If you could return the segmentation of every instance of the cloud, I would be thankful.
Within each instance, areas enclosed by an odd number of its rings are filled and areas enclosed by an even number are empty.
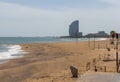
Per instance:
[[[12,17],[17,17],[15,18],[21,17],[28,17],[37,16],[35,17],[42,15],[46,15],[47,12],[50,12],[48,11],[47,11],[40,9],[32,8],[17,4],[10,3],[0,2],[0,15],[3,16],[9,17],[7,16]]]
[[[59,27],[65,27],[62,25],[66,25],[62,22],[66,21],[64,20],[64,16],[62,12],[61,11],[51,10],[36,8],[29,7],[17,4],[10,3],[0,2],[0,22],[1,36],[46,36],[51,35],[51,36],[59,34],[57,35],[59,35],[63,33],[65,34],[65,32],[63,32],[61,33],[62,28]],[[58,31],[56,34],[57,29]],[[28,30],[29,28],[29,32]]]
[[[117,5],[120,5],[120,0],[99,0],[106,3]]]
[[[61,9],[57,10],[45,9],[29,7],[30,6],[25,6],[17,4],[10,3],[0,2],[0,35],[3,36],[55,36],[64,35],[68,35],[69,24],[73,21],[75,20],[79,20],[80,22],[80,31],[82,31],[85,33],[93,32],[97,32],[99,30],[105,30],[108,32],[113,29],[119,31],[120,23],[118,18],[120,18],[120,14],[119,7],[112,7],[101,9],[84,9],[78,8],[78,9],[62,7]]]

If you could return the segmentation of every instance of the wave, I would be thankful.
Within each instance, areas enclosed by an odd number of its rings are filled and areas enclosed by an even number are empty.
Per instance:
[[[23,57],[23,53],[24,54],[28,53],[21,49],[23,48],[19,45],[1,45],[0,47],[4,48],[5,49],[4,52],[0,52],[0,63],[2,60],[6,60],[13,59]]]
[[[108,38],[99,38],[96,40],[105,41],[103,40],[108,40]]]

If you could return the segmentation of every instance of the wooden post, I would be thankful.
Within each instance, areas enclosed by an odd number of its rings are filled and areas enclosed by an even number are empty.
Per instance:
[[[95,72],[97,72],[97,67],[95,65]]]
[[[119,67],[118,58],[118,52],[116,52],[116,71],[118,72],[119,71]]]
[[[106,50],[108,47],[106,43],[106,45]]]
[[[74,38],[76,38],[76,45],[78,42],[78,35]]]
[[[94,37],[94,50],[95,48],[95,35]]]
[[[90,36],[88,39],[88,45],[90,49]]]
[[[120,65],[120,58],[118,64],[119,62],[119,67]]]
[[[117,38],[116,45],[116,69],[118,73],[119,71],[119,64],[118,51],[118,33],[116,33],[116,40]]]
[[[101,60],[101,55],[99,53],[99,60]]]
[[[106,72],[106,65],[104,68],[104,72]]]
[[[100,49],[100,45],[98,43],[98,51]]]

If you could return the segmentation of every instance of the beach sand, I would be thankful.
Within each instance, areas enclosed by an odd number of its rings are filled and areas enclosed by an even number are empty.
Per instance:
[[[31,44],[23,44],[21,45],[24,50],[30,53],[26,54],[25,54],[23,58],[15,59],[11,60],[8,62],[0,65],[0,82],[76,82],[77,78],[71,78],[72,76],[70,68],[70,66],[73,66],[77,68],[79,76],[83,74],[88,71],[93,71],[94,73],[94,66],[101,66],[100,71],[104,72],[103,71],[105,70],[101,67],[107,66],[106,69],[107,72],[112,72],[114,73],[116,71],[115,66],[115,61],[107,62],[100,61],[105,58],[106,55],[111,55],[114,60],[115,53],[114,46],[114,45],[109,46],[109,41],[96,41],[94,46],[94,42],[90,42],[90,47],[88,41],[85,42],[67,42],[53,43],[49,43]],[[90,67],[90,69],[86,70],[87,69],[86,66],[88,66],[88,62],[90,64],[88,68]],[[108,51],[107,48],[111,48],[111,51]]]

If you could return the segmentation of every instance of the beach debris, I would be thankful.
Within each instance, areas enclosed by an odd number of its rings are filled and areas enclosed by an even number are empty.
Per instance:
[[[94,66],[94,71],[97,72],[106,72],[107,71],[106,66]]]
[[[71,71],[72,75],[72,78],[78,78],[78,69],[76,67],[72,66],[70,66]]]
[[[110,54],[106,54],[108,55],[104,55],[103,61],[106,62],[113,61],[117,60]]]

